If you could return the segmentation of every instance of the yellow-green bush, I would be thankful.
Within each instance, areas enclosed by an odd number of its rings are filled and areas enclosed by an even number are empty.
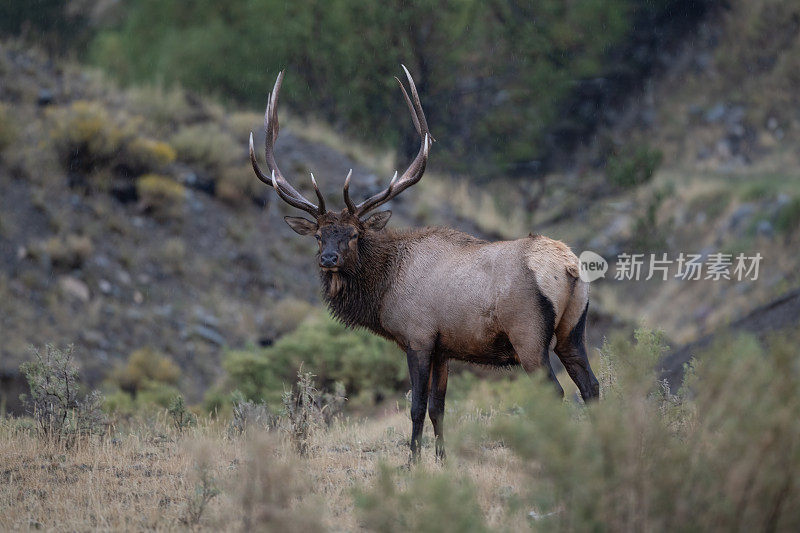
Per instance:
[[[133,174],[139,174],[150,171],[158,170],[171,163],[175,160],[176,156],[175,150],[168,143],[144,137],[137,137],[126,144],[121,159],[121,163],[127,166]]]
[[[259,191],[263,190],[264,185],[254,177],[252,169],[248,164],[243,166],[231,166],[221,170],[215,183],[215,195],[222,200],[232,205],[237,206],[244,204],[256,195]]]
[[[166,176],[155,174],[148,174],[138,179],[136,183],[136,189],[142,209],[160,218],[170,218],[180,215],[186,198],[186,190],[183,185]]]
[[[56,108],[49,112],[48,120],[51,124],[51,136],[60,162],[66,170],[88,173],[100,166],[108,164],[119,152],[128,133],[103,105],[95,102],[83,101],[76,101],[67,106]]]
[[[133,110],[137,113],[145,116],[156,126],[161,130],[171,130],[177,124],[188,121],[193,113],[192,107],[187,100],[185,92],[178,87],[165,88],[161,85],[148,85],[131,88],[128,92],[128,100]]]
[[[182,127],[172,138],[170,142],[175,149],[179,160],[187,163],[200,165],[205,169],[211,171],[219,171],[236,162],[237,158],[244,162],[245,158],[245,140],[238,142],[218,124],[210,122]]]
[[[65,269],[72,269],[79,268],[91,255],[93,251],[93,247],[91,239],[87,236],[73,234],[69,234],[65,236],[55,236],[47,240],[41,245],[41,249],[44,254],[48,256],[53,267]]]
[[[293,331],[308,317],[318,309],[306,301],[291,297],[287,297],[278,301],[270,311],[269,316],[269,322],[275,336],[279,337]]]
[[[111,381],[121,389],[135,395],[138,392],[155,383],[175,385],[180,377],[180,369],[171,358],[151,348],[141,348],[131,353],[125,365],[118,368],[111,374]]]

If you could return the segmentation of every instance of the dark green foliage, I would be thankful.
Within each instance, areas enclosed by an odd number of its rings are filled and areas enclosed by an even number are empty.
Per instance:
[[[649,181],[662,162],[663,155],[659,150],[644,146],[640,146],[635,149],[612,155],[606,163],[606,175],[609,183],[617,187],[626,188],[631,188]]]
[[[29,407],[41,435],[56,442],[72,445],[77,437],[105,433],[105,419],[102,412],[103,397],[97,390],[81,397],[78,376],[78,366],[74,359],[72,345],[61,351],[51,345],[46,345],[43,353],[37,349],[32,350],[34,359],[21,365],[20,370],[28,382],[30,388]]]
[[[775,222],[776,229],[780,232],[787,235],[792,235],[800,226],[800,196],[796,196],[780,208],[777,214]]]
[[[315,315],[306,320],[293,332],[282,337],[273,345],[265,349],[233,351],[227,354],[223,364],[230,377],[231,384],[250,400],[266,400],[268,404],[278,407],[286,384],[293,383],[301,366],[316,376],[321,389],[333,392],[336,381],[343,385],[348,395],[353,396],[361,394],[384,395],[401,389],[406,382],[407,372],[405,359],[402,353],[391,343],[363,330],[350,330],[326,315]]]
[[[631,247],[637,251],[662,251],[668,249],[667,237],[670,233],[672,221],[662,222],[658,221],[658,212],[664,202],[672,192],[668,186],[667,188],[655,190],[648,199],[644,207],[644,212],[635,219],[632,231]]]
[[[97,0],[83,0],[68,2],[61,0],[11,0],[0,3],[0,34],[15,35],[35,39],[39,46],[43,45],[50,49],[55,51],[68,45],[74,46],[84,42],[89,35],[88,30],[88,13],[90,5]]]
[[[182,395],[178,395],[173,398],[168,407],[167,411],[171,418],[175,429],[181,432],[186,429],[195,425],[197,421],[196,416],[186,407],[184,399]]]
[[[651,54],[670,27],[698,18],[707,2],[614,0],[517,2],[466,0],[400,2],[323,1],[241,0],[230,2],[160,0],[131,1],[121,25],[98,34],[90,50],[95,61],[128,82],[161,80],[261,108],[279,69],[289,69],[282,95],[293,109],[318,115],[370,141],[401,148],[401,156],[408,155],[418,146],[393,76],[400,74],[399,63],[405,63],[415,75],[435,138],[439,139],[437,163],[479,173],[508,172],[528,176],[539,168],[541,160],[600,121],[602,106],[635,84],[636,78],[649,68]],[[624,53],[635,46],[638,54]]]

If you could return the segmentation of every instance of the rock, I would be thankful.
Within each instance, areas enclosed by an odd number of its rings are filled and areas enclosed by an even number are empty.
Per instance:
[[[143,296],[141,292],[137,290],[135,290],[133,295],[133,299],[134,303],[139,304],[143,303]]]
[[[88,302],[90,299],[90,294],[89,287],[83,281],[71,276],[61,276],[58,280],[58,285],[62,292],[67,295],[73,297],[82,302]]]
[[[726,111],[726,107],[724,103],[719,103],[715,105],[705,113],[704,120],[708,123],[714,123],[720,121],[725,115]]]
[[[756,233],[761,236],[770,237],[774,234],[773,226],[771,222],[767,220],[760,220],[757,224],[756,229]]]
[[[215,328],[219,326],[220,322],[218,318],[212,314],[201,307],[194,307],[194,313],[195,317],[203,324],[210,327]]]
[[[110,282],[104,279],[101,279],[98,283],[99,288],[102,293],[107,294],[111,293],[113,287],[112,286]]]
[[[37,105],[43,107],[52,104],[54,96],[51,90],[46,89],[42,89],[38,91],[37,100]]]
[[[117,272],[117,277],[118,281],[124,285],[130,285],[132,280],[130,275],[127,271],[123,270],[121,270]]]
[[[220,333],[213,329],[209,327],[201,325],[195,325],[192,330],[192,334],[193,334],[208,342],[221,346],[226,345],[226,340]]]
[[[731,214],[728,223],[729,230],[734,231],[742,225],[742,223],[749,219],[755,213],[755,205],[751,203],[743,203]]]
[[[774,117],[770,117],[767,121],[766,125],[769,130],[773,131],[777,129],[779,125],[778,120]]]

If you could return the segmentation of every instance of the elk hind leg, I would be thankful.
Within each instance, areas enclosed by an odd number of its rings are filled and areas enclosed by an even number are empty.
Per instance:
[[[563,398],[564,392],[555,374],[550,362],[549,347],[554,333],[555,323],[555,312],[551,301],[537,289],[537,301],[536,312],[517,314],[514,319],[508,332],[509,339],[525,371],[529,374],[540,369],[546,371],[548,379],[552,382],[558,395]]]
[[[572,319],[577,313],[575,309],[568,310],[563,318],[556,331],[556,341],[555,351],[573,382],[577,385],[584,402],[599,397],[599,383],[590,366],[585,345],[585,335],[586,319],[588,311],[588,299],[577,321]],[[570,303],[574,306],[575,302]]]

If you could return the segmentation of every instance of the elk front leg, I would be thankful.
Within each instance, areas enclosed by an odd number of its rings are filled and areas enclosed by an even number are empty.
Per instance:
[[[431,366],[431,349],[415,350],[409,347],[406,351],[412,389],[412,403],[411,407],[412,433],[410,445],[411,449],[411,461],[416,463],[419,459],[421,441],[426,411],[426,406],[429,394],[429,390]]]
[[[443,421],[445,409],[445,397],[447,388],[448,374],[448,359],[442,355],[438,355],[432,359],[431,366],[430,393],[428,407],[429,416],[433,425],[435,437],[435,445],[436,457],[438,461],[444,461],[445,455],[443,429]]]

